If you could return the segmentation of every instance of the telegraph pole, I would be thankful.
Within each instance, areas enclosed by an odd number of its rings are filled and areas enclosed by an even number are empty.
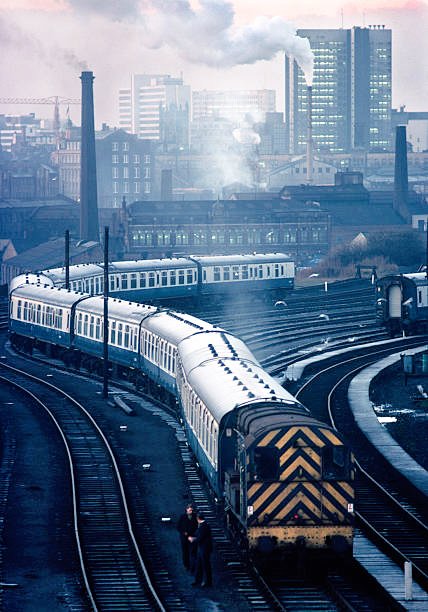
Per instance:
[[[70,239],[69,230],[66,230],[65,233],[65,289],[68,290],[70,289],[70,280],[69,276],[70,260]]]
[[[108,304],[109,284],[108,261],[109,239],[109,227],[105,225],[104,242],[104,274],[103,311],[103,398],[108,399],[108,335],[109,331],[108,320]]]

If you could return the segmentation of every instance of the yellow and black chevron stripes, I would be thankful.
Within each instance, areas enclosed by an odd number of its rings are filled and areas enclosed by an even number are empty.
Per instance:
[[[308,480],[319,479],[321,476],[321,460],[320,453],[315,449],[307,447],[297,447],[299,448],[289,447],[280,455],[280,480]]]
[[[255,483],[250,485],[248,489],[248,505],[253,507],[253,513],[249,520],[251,524],[259,522],[279,522],[283,524],[289,521],[302,520],[307,524],[318,524],[326,522],[342,522],[346,517],[348,503],[353,503],[353,490],[347,483],[341,482],[318,483],[314,482],[295,482],[288,484],[282,482],[268,483]]]
[[[284,429],[277,429],[269,432],[257,442],[257,446],[269,446],[274,445],[280,450],[287,446],[292,445],[296,447],[301,446],[305,446],[322,447],[326,445],[342,445],[343,443],[339,438],[334,431],[322,427],[300,426],[294,426],[284,431]]]

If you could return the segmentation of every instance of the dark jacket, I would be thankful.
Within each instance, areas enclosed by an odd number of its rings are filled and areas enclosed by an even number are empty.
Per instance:
[[[205,554],[210,554],[212,551],[212,538],[211,529],[209,525],[204,521],[200,523],[195,533],[196,542],[198,546],[198,553]]]
[[[177,528],[182,538],[186,538],[186,540],[188,536],[194,536],[195,533],[198,527],[196,516],[193,514],[189,519],[187,513],[183,513],[180,517],[177,523]]]

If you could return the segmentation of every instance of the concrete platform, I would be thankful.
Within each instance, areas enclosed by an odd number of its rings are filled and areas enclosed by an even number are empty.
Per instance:
[[[392,365],[401,359],[402,351],[385,358],[366,368],[356,376],[352,380],[348,390],[348,400],[356,422],[358,426],[365,434],[372,444],[379,450],[389,463],[406,478],[412,482],[422,493],[428,497],[428,472],[403,450],[398,443],[379,422],[369,397],[369,390],[371,382],[382,370]],[[426,351],[426,345],[418,349],[412,349],[413,353]]]
[[[354,536],[354,556],[358,561],[394,598],[398,602],[402,605],[404,609],[411,611],[424,611],[428,610],[428,594],[418,585],[413,582],[412,589],[412,596],[410,600],[405,599],[404,569],[402,570],[373,544],[356,528]]]

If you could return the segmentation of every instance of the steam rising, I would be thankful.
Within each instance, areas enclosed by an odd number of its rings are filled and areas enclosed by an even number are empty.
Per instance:
[[[305,74],[308,84],[312,84],[313,66],[313,56],[308,39],[297,36],[295,28],[280,17],[258,17],[251,24],[240,27],[234,27],[234,8],[228,0],[200,0],[200,9],[194,10],[188,0],[152,0],[153,14],[147,16],[145,40],[145,44],[151,48],[159,48],[165,45],[175,48],[183,59],[212,67],[225,68],[243,64],[252,64],[261,60],[271,60],[280,50],[293,57]]]

